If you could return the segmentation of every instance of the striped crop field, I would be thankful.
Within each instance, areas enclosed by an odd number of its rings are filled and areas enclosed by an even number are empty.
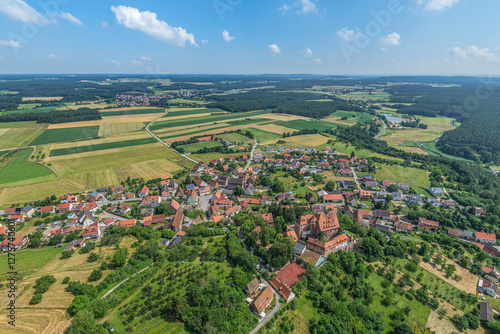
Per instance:
[[[29,145],[43,145],[47,144],[64,142],[75,141],[86,139],[97,138],[99,131],[99,126],[91,126],[87,127],[68,128],[54,129],[48,129],[46,130],[34,140]]]

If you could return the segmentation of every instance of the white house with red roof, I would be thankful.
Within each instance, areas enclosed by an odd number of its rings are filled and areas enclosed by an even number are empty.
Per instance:
[[[149,192],[149,188],[146,186],[144,186],[138,193],[138,197],[142,198],[143,197],[148,196]]]
[[[483,244],[495,244],[496,242],[496,236],[497,235],[483,232],[475,232],[474,235],[476,242]]]

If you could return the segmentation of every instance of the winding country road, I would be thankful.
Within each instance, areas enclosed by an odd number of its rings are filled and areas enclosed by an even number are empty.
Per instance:
[[[199,162],[191,158],[186,155],[181,153],[174,149],[167,143],[162,140],[149,130],[149,127],[155,122],[159,119],[163,117],[168,114],[168,109],[165,110],[165,115],[160,115],[162,116],[158,117],[155,119],[150,123],[148,125],[146,128],[146,131],[152,136],[165,146],[173,151],[178,154],[194,163],[199,164]]]
[[[255,142],[255,143],[252,148],[250,157],[248,161],[248,162],[243,170],[243,172],[247,172],[246,171],[250,165],[252,161],[254,156],[254,152],[257,145],[258,144],[256,140],[254,138]]]
[[[385,123],[384,119],[381,119],[383,118],[376,116],[381,120],[383,127],[383,128],[381,132],[374,137],[377,140],[382,136],[387,129],[386,123]]]

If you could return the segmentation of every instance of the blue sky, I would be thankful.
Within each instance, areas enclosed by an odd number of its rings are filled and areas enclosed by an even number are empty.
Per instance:
[[[272,1],[250,0],[135,0],[79,0],[0,0],[0,73],[126,73],[167,74],[186,73],[219,74],[304,73],[333,75],[434,74],[463,74],[500,75],[500,19],[500,2],[491,0],[285,0]]]

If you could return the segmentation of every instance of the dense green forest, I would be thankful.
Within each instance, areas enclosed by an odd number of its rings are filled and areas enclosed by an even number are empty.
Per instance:
[[[73,122],[86,121],[93,120],[97,120],[102,118],[100,113],[98,110],[86,108],[79,108],[81,109],[74,110],[54,111],[47,113],[36,113],[34,112],[9,114],[0,116],[0,122],[8,122],[31,121],[36,121],[39,123],[44,123],[55,124]]]
[[[386,142],[374,139],[373,134],[378,130],[372,125],[367,129],[356,125],[351,127],[333,129],[326,131],[336,135],[342,142],[350,142],[358,149],[368,149],[383,154],[404,159],[403,166],[411,166],[413,161],[421,164],[418,168],[430,170],[431,187],[442,187],[444,180],[448,181],[446,187],[454,191],[453,198],[462,205],[484,206],[486,216],[484,220],[478,221],[469,219],[477,230],[482,230],[500,234],[500,208],[497,204],[500,200],[500,178],[478,165],[439,156],[430,156],[403,151],[390,146]],[[454,225],[450,223],[450,227],[460,226],[465,229],[465,225],[461,225],[460,221],[456,221]],[[377,162],[377,157],[371,159]]]
[[[244,112],[262,109],[272,109],[276,113],[284,113],[297,115],[314,118],[322,118],[328,116],[338,110],[358,111],[362,111],[362,108],[353,105],[343,100],[331,97],[325,94],[288,92],[279,92],[262,90],[243,93],[224,95],[207,96],[207,101],[214,101],[207,106],[211,108],[219,108],[231,112]],[[327,99],[332,101],[316,102],[313,100]]]
[[[390,101],[397,104],[398,112],[402,114],[415,115],[430,117],[443,116],[455,118],[463,123],[461,127],[445,133],[438,143],[438,148],[445,153],[484,163],[500,162],[500,148],[498,138],[500,138],[500,128],[497,124],[500,119],[500,88],[497,83],[491,82],[482,83],[478,80],[474,85],[470,78],[465,86],[457,87],[433,87],[426,85],[404,85],[391,87],[386,90],[392,94]],[[405,106],[401,103],[413,103]]]
[[[461,157],[479,162],[481,161],[487,163],[500,161],[500,132],[499,128],[500,120],[500,112],[495,113],[478,113],[474,114],[455,130],[444,133],[442,138],[438,142],[437,147],[445,153]]]

